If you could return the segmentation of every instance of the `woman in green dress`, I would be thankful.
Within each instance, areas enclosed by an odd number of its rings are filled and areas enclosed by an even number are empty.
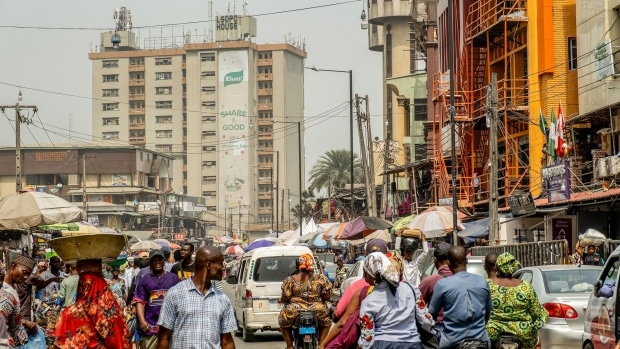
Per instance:
[[[534,288],[529,282],[511,277],[520,265],[512,254],[506,252],[499,255],[496,262],[496,275],[492,275],[487,281],[490,287],[493,306],[489,320],[486,326],[489,337],[492,343],[492,348],[497,348],[497,342],[501,334],[513,335],[520,338],[521,349],[531,349],[536,347],[538,343],[538,330],[543,327],[548,316],[547,312],[540,304]]]

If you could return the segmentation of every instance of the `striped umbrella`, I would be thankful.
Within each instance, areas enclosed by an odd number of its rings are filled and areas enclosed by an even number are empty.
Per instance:
[[[417,229],[423,232],[427,238],[432,238],[445,236],[447,232],[453,231],[453,219],[452,212],[446,211],[430,211],[428,212],[424,212],[413,218],[407,226],[408,229]],[[457,223],[457,230],[462,230],[463,227],[459,220]]]

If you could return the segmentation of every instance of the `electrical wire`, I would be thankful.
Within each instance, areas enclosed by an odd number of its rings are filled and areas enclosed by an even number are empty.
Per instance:
[[[18,29],[51,30],[69,30],[92,31],[110,31],[109,27],[104,28],[102,27],[53,27],[35,26],[13,25],[0,25],[0,29]],[[338,6],[356,2],[360,0],[350,0],[348,1],[344,1],[327,4],[311,6],[306,7],[283,10],[268,12],[252,15],[254,17],[258,17],[276,15],[318,9],[322,8]],[[216,22],[216,20],[208,19],[209,20],[191,21],[163,24],[148,25],[140,26],[133,26],[132,29],[143,29],[165,27],[178,26],[194,24],[211,23]]]

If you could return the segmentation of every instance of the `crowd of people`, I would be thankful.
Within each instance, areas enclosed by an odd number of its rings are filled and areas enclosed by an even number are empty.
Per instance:
[[[138,348],[142,349],[169,348],[235,348],[231,334],[237,327],[230,301],[221,289],[224,266],[224,257],[218,248],[210,246],[201,248],[194,255],[194,245],[186,242],[172,260],[169,250],[151,250],[108,262],[97,259],[63,262],[59,256],[53,256],[47,261],[38,262],[24,255],[17,254],[1,269],[3,273],[0,291],[0,348],[98,348]],[[210,309],[210,312],[197,312],[196,309]]]

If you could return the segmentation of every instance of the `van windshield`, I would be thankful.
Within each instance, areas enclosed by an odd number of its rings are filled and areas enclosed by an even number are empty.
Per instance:
[[[292,275],[296,270],[295,265],[298,258],[297,256],[279,256],[277,257],[263,257],[256,260],[253,273],[253,281],[260,282],[282,282],[288,276]]]

